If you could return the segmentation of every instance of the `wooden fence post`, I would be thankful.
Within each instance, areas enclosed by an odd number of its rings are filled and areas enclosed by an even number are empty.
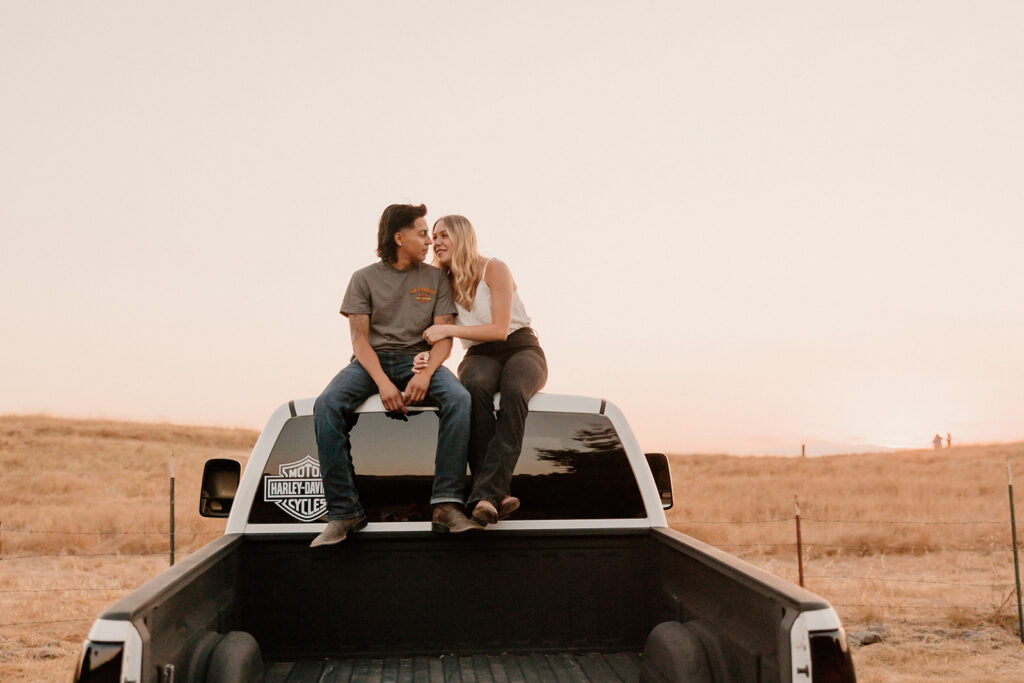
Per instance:
[[[1013,550],[1015,573],[1016,589],[1018,612],[1019,635],[1022,643],[1024,643],[1024,610],[1022,610],[1021,592],[1020,573],[1014,503],[1012,473],[1012,469],[1009,459],[1007,459],[1007,464],[1008,484]]]
[[[799,586],[804,587],[804,575],[802,557],[802,544],[801,533],[800,510],[798,495],[794,495],[795,518],[796,528],[797,550],[799,581]]]
[[[170,502],[170,518],[169,559],[170,565],[173,566],[175,561],[175,483],[174,456],[172,450],[170,462],[170,490],[169,494]]]

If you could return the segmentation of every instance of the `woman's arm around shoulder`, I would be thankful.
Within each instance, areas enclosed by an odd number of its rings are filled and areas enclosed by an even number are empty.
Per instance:
[[[487,266],[484,279],[490,291],[491,309],[491,323],[477,326],[464,326],[459,328],[458,337],[482,342],[493,341],[504,341],[508,336],[510,327],[514,287],[514,282],[512,274],[508,266],[503,262],[495,258],[490,260]]]
[[[503,341],[508,337],[511,317],[514,283],[511,272],[507,265],[498,259],[492,259],[488,265],[484,279],[491,293],[491,323],[482,325],[468,326],[464,325],[434,326],[425,331],[424,336],[427,340],[432,342],[434,337],[444,337],[451,336],[480,342]]]

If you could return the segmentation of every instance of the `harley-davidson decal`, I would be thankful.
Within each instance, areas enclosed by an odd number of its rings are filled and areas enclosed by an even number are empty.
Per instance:
[[[308,454],[300,461],[279,465],[279,475],[266,475],[264,481],[264,500],[273,503],[292,517],[304,522],[316,521],[326,513],[327,507],[323,492],[323,486],[318,461]]]

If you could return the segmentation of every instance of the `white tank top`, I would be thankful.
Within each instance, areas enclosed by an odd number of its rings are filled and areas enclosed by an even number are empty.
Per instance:
[[[456,324],[463,326],[473,326],[493,323],[491,309],[491,291],[485,280],[486,270],[493,258],[485,263],[475,294],[472,308],[468,310],[456,303],[457,311]],[[524,305],[519,296],[517,288],[514,284],[509,334],[530,324],[531,320],[527,314]],[[481,342],[461,338],[462,346],[467,349]]]

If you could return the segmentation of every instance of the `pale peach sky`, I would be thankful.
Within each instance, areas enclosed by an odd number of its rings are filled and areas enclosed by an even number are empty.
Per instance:
[[[432,217],[461,212],[476,224],[483,251],[509,263],[548,355],[552,374],[545,391],[603,396],[622,407],[645,450],[797,453],[801,442],[927,446],[936,431],[970,442],[1024,439],[1024,40],[1024,4],[1017,2],[696,3],[662,2],[369,3],[47,2],[0,3],[0,411],[260,426],[277,404],[318,393],[351,353],[346,322],[336,312],[351,271],[374,260],[376,218],[394,201],[426,202]]]

